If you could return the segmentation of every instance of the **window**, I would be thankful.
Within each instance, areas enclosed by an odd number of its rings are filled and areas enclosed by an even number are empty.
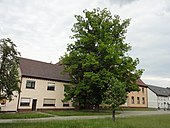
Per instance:
[[[53,99],[44,99],[43,106],[55,106],[55,101],[57,100]]]
[[[132,95],[131,100],[132,104],[134,104],[134,97]]]
[[[144,88],[142,88],[142,93],[144,93]]]
[[[143,96],[142,101],[142,103],[145,104],[145,98]]]
[[[54,91],[55,89],[55,83],[48,83],[47,90],[49,90]]]
[[[137,104],[140,104],[140,99],[141,98],[137,97]]]
[[[63,107],[69,107],[69,103],[67,102],[63,102]]]
[[[27,80],[26,84],[26,88],[33,89],[35,89],[35,81],[33,81]]]
[[[30,106],[30,98],[21,98],[20,106]]]

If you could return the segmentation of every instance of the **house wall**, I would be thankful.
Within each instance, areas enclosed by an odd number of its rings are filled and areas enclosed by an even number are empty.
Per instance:
[[[168,103],[167,105],[168,101],[169,98],[165,96],[157,96],[158,106],[158,108],[163,109],[167,109],[168,107]]]
[[[148,103],[147,92],[147,87],[145,86],[141,86],[139,85],[140,92],[139,90],[139,92],[135,91],[131,92],[127,95],[127,100],[125,104],[120,106],[125,107],[148,107]],[[134,97],[134,102],[132,102],[132,97]],[[137,97],[138,98],[139,96],[139,103],[138,101]],[[144,102],[143,100],[144,97]]]
[[[168,107],[168,103],[170,103],[170,98],[166,96],[157,96],[153,91],[148,88],[148,107],[152,108],[163,109],[167,109]]]
[[[1,105],[1,111],[17,111],[18,98],[19,96],[17,92],[14,92],[14,96],[12,97],[12,101],[6,100],[6,103],[3,105]]]
[[[30,110],[32,109],[33,99],[36,100],[37,100],[36,105],[36,109],[58,109],[69,108],[73,108],[71,107],[72,105],[70,101],[69,103],[69,107],[63,107],[63,103],[62,101],[64,98],[64,84],[67,84],[62,82],[51,81],[39,79],[27,78],[23,77],[22,80],[21,91],[19,101],[19,105],[18,109],[21,110]],[[44,100],[45,99],[55,99],[55,106],[43,106]],[[35,87],[34,89],[26,88],[26,84],[27,80],[35,81]],[[24,99],[22,98],[27,98],[31,101],[30,102],[29,106],[22,106],[21,103],[21,99]],[[55,89],[54,91],[48,90],[47,89],[48,83],[54,83],[55,85]]]
[[[158,108],[158,99],[156,94],[148,88],[148,107],[151,108]]]

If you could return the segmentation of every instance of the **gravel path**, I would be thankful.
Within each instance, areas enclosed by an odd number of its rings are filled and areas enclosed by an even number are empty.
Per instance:
[[[58,120],[70,120],[85,119],[93,119],[106,118],[110,117],[109,118],[113,117],[110,115],[100,115],[98,116],[56,116],[52,117],[40,118],[22,119],[0,119],[0,123],[11,123],[24,121],[25,122],[32,122],[41,121],[45,122],[43,121]],[[151,115],[157,115],[166,114],[170,114],[170,111],[122,111],[121,114],[116,115],[117,118],[122,118],[134,116],[138,116]]]

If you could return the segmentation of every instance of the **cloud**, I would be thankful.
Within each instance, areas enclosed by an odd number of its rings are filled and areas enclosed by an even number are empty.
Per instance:
[[[72,34],[71,29],[75,21],[74,14],[83,15],[83,10],[86,9],[91,10],[97,7],[103,8],[107,8],[111,11],[112,15],[116,14],[120,15],[121,19],[131,18],[131,23],[128,28],[127,37],[126,41],[129,42],[132,47],[132,51],[128,54],[136,58],[137,56],[140,60],[139,68],[146,69],[142,77],[146,80],[151,79],[150,83],[151,82],[162,84],[157,81],[155,82],[151,77],[158,78],[169,78],[170,71],[169,67],[170,63],[170,25],[169,27],[170,19],[170,4],[169,0],[111,0],[80,0],[82,1],[76,0],[72,1],[68,0],[26,0],[0,0],[0,38],[7,37],[11,38],[18,47],[18,51],[20,51],[22,56],[28,58],[49,62],[53,61],[54,63],[58,61],[60,57],[66,52],[66,48],[68,43],[73,41],[68,37]],[[164,79],[158,79],[161,81],[167,81]]]
[[[129,4],[135,1],[138,1],[136,0],[110,0],[108,1],[112,4],[116,4],[120,6],[121,7],[125,5]]]

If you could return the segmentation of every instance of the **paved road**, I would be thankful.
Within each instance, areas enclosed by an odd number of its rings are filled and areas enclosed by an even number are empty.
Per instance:
[[[0,123],[11,123],[24,121],[25,122],[43,121],[56,120],[70,120],[85,119],[94,119],[105,118],[109,118],[107,117],[111,118],[111,115],[101,115],[97,116],[56,116],[52,117],[40,118],[24,119],[0,119]],[[121,114],[116,115],[117,118],[122,118],[134,116],[138,116],[151,115],[157,115],[166,114],[170,114],[170,111],[122,111]]]

